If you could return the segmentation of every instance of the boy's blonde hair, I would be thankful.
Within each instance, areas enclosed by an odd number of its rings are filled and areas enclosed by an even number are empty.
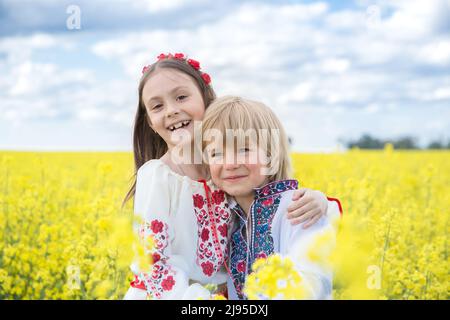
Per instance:
[[[215,100],[206,111],[204,117],[202,124],[202,151],[206,148],[205,136],[213,129],[219,130],[223,135],[229,129],[240,133],[234,138],[241,139],[244,132],[251,130],[256,133],[256,142],[258,146],[263,149],[269,159],[268,166],[272,168],[273,172],[269,177],[269,182],[291,178],[291,170],[287,135],[281,123],[277,117],[271,109],[262,103],[235,96],[225,96]]]

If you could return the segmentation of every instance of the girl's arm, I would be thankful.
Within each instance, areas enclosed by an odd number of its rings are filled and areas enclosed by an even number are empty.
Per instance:
[[[308,228],[314,224],[323,216],[327,214],[328,206],[332,203],[337,203],[339,207],[340,213],[342,216],[342,208],[338,199],[326,197],[321,191],[304,188],[300,188],[299,190],[295,191],[292,200],[292,202],[288,208],[288,218],[294,226],[303,223],[303,227],[304,229]]]
[[[186,268],[187,264],[181,255],[177,255],[172,252],[172,242],[175,237],[174,228],[169,219],[170,201],[171,194],[170,189],[168,172],[151,163],[140,168],[137,174],[136,190],[134,204],[134,211],[143,223],[136,225],[139,237],[144,244],[151,243],[146,253],[148,259],[154,262],[141,271],[137,264],[133,264],[132,269],[135,276],[124,299],[173,299],[194,298],[190,295],[198,293],[195,286],[190,286]]]

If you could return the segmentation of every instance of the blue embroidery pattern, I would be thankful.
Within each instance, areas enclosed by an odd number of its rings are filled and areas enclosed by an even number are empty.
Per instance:
[[[293,179],[286,179],[288,180],[275,181],[268,184],[260,188],[253,189],[255,190],[255,198],[261,198],[270,195],[286,191],[287,190],[294,190],[298,188],[298,181]]]
[[[273,243],[273,238],[271,234],[271,227],[273,218],[278,208],[282,196],[278,193],[277,195],[271,196],[261,201],[256,201],[252,209],[252,235],[249,261],[249,265],[252,266],[255,260],[259,258],[264,258],[273,253],[274,246]]]
[[[298,184],[297,180],[283,180],[272,182],[260,188],[255,189],[255,200],[250,208],[251,220],[252,221],[250,243],[250,247],[248,247],[247,240],[244,234],[245,230],[250,231],[246,226],[246,222],[239,218],[237,229],[233,232],[231,237],[230,262],[230,269],[234,285],[239,299],[244,299],[246,298],[242,290],[247,276],[251,271],[251,266],[257,258],[265,258],[274,252],[274,245],[271,230],[272,221],[280,203],[283,191],[298,189]],[[235,208],[231,208],[232,212],[242,217],[246,217],[241,207],[236,204]]]
[[[244,234],[245,224],[241,219],[238,224],[237,230],[232,234],[231,239],[231,249],[233,254],[230,258],[230,266],[231,276],[237,293],[241,300],[241,295],[247,272],[247,242]]]

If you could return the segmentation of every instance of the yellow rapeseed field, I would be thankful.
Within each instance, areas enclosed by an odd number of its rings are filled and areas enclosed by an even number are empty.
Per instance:
[[[132,202],[121,211],[121,202],[128,189],[133,168],[133,162],[131,153],[62,153],[0,152],[0,299],[120,299],[125,294],[132,276],[128,266],[133,256],[132,215]],[[335,299],[449,299],[449,263],[447,245],[449,230],[450,192],[450,151],[395,151],[388,147],[381,151],[369,151],[355,150],[330,154],[292,154],[296,176],[302,186],[320,190],[329,196],[339,198],[343,206],[344,216],[339,227],[337,249],[331,254],[335,270],[334,295]],[[320,259],[329,254],[321,249],[319,244],[311,254],[312,259]],[[290,270],[290,264],[274,258],[272,262],[282,265],[282,270]],[[268,265],[260,269],[271,270]],[[278,277],[285,277],[280,270]],[[296,282],[300,279],[290,277]]]

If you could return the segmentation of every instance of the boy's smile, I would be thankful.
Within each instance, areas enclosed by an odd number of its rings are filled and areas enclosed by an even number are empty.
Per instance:
[[[253,148],[245,148],[236,155],[234,151],[227,149],[225,157],[213,153],[209,155],[209,166],[212,180],[217,186],[228,194],[235,197],[245,211],[248,203],[250,205],[254,197],[254,188],[257,188],[267,183],[268,177],[262,173],[264,167],[262,159],[264,155],[261,151]],[[249,159],[258,159],[255,164]]]
[[[228,182],[235,182],[241,179],[248,177],[249,176],[245,174],[243,175],[233,175],[224,177],[223,180],[227,181]]]

